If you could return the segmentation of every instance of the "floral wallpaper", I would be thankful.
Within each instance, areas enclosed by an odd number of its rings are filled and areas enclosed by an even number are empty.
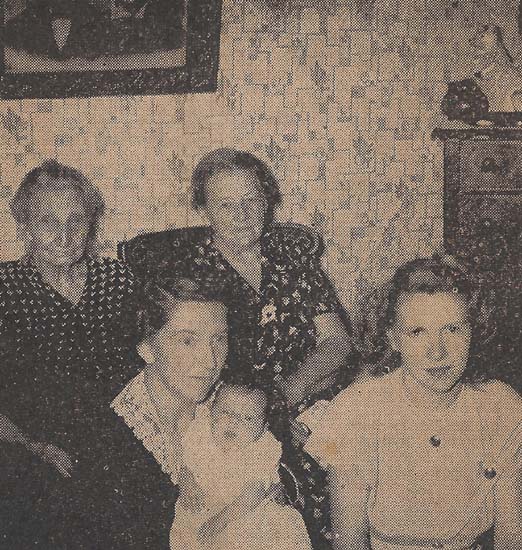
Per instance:
[[[25,173],[44,159],[52,157],[83,170],[101,187],[109,206],[102,240],[106,254],[114,254],[116,242],[139,233],[201,223],[190,209],[186,193],[192,167],[207,150],[226,145],[247,149],[269,161],[280,179],[285,200],[278,217],[313,226],[323,234],[328,248],[323,262],[345,305],[357,311],[357,298],[386,278],[399,263],[416,255],[428,255],[442,243],[442,146],[429,137],[434,127],[449,124],[440,113],[440,101],[447,88],[446,81],[470,75],[470,35],[494,14],[504,22],[509,46],[516,46],[516,1],[506,0],[500,13],[494,0],[378,0],[370,2],[295,0],[277,3],[257,0],[224,0],[218,92],[212,94],[49,100],[0,101],[0,215],[1,221],[0,254],[3,260],[18,256],[22,250],[8,208],[9,198]]]

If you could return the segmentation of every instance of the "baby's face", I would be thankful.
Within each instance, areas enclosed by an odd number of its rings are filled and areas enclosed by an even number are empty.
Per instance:
[[[217,445],[226,450],[233,448],[242,448],[257,440],[263,433],[265,429],[265,418],[266,398],[261,392],[232,387],[225,387],[220,390],[211,410],[211,424],[213,436]]]

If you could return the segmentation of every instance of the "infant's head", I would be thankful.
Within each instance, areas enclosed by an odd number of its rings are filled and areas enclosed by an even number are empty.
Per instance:
[[[233,448],[242,448],[259,439],[266,429],[267,395],[259,388],[253,388],[245,385],[223,384],[217,391],[211,409],[211,426],[214,439],[217,445],[226,450]]]

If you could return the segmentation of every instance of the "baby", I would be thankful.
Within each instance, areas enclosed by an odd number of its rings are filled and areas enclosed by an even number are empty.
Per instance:
[[[281,456],[281,445],[267,429],[266,415],[267,397],[261,389],[241,385],[223,384],[218,389],[209,407],[200,409],[183,439],[183,465],[180,477],[180,498],[170,536],[170,550],[186,549],[239,550],[266,550],[276,548],[283,550],[310,550],[311,546],[303,520],[299,513],[291,507],[278,504],[272,499],[279,487],[278,469]]]

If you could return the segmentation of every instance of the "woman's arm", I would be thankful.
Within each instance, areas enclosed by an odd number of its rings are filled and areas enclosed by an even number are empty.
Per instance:
[[[1,414],[0,415],[0,441],[4,442],[13,443],[17,443],[21,444],[26,447],[30,444],[31,440],[27,435],[23,433],[21,429],[17,426],[7,417]]]
[[[522,548],[522,448],[519,450],[515,459],[514,471],[504,476],[499,480],[495,489],[495,513],[494,536],[494,550],[518,550]]]
[[[234,521],[239,521],[252,512],[263,500],[267,494],[264,483],[260,481],[255,481],[246,485],[240,496],[235,499],[222,510],[207,520],[200,528],[198,534],[198,539],[203,543],[212,541],[216,536],[223,532],[230,523]]]
[[[335,550],[371,550],[369,539],[369,528],[367,512],[368,488],[356,466],[355,465],[345,470],[340,470],[334,467],[328,467],[328,480],[330,492],[332,525],[334,536],[333,546]]]
[[[68,454],[59,448],[49,444],[35,441],[30,438],[15,424],[6,416],[0,414],[0,441],[15,444],[20,444],[25,447],[28,451],[37,456],[43,461],[53,465],[64,477],[70,477],[72,469],[72,461]]]
[[[314,321],[317,337],[316,347],[308,356],[303,364],[286,380],[285,389],[288,405],[294,406],[311,394],[322,389],[321,384],[340,368],[344,366],[351,348],[349,335],[339,315],[333,311],[315,316]]]

